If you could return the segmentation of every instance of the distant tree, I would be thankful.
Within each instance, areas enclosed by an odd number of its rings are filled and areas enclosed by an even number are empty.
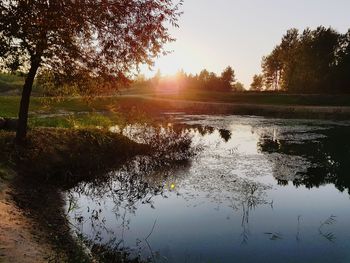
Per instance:
[[[151,80],[153,86],[157,86],[162,77],[162,73],[161,72],[159,68]]]
[[[269,56],[263,57],[262,66],[263,73],[264,77],[264,81],[267,88],[267,89],[274,90],[278,91],[281,87],[280,83],[281,83],[282,64],[280,60],[279,51],[279,49],[280,48],[276,47]]]
[[[253,77],[253,81],[250,86],[250,90],[257,91],[262,91],[264,86],[264,80],[263,75],[260,74],[258,75],[255,74]]]
[[[241,92],[246,90],[245,89],[244,84],[240,82],[236,82],[233,86],[233,90],[237,92]]]
[[[214,91],[222,91],[223,89],[223,84],[221,80],[214,72],[210,72],[209,74],[209,78],[207,84],[206,82],[206,86],[207,90]]]
[[[209,76],[210,74],[208,70],[204,69],[199,73],[198,80],[200,84],[201,85],[205,86],[205,82],[206,84],[209,80]]]
[[[339,45],[338,49],[336,53],[337,60],[337,64],[334,71],[333,83],[334,85],[337,89],[337,91],[350,92],[350,29],[349,29],[346,34],[342,35],[340,38]]]
[[[145,75],[143,74],[137,74],[137,75],[134,79],[134,81],[141,83],[145,82],[146,80],[147,82],[147,79]]]
[[[231,90],[236,80],[235,79],[235,73],[232,67],[228,66],[221,74],[221,78],[223,89],[224,90]]]
[[[297,29],[291,29],[283,36],[280,44],[276,46],[270,54],[263,58],[262,65],[265,86],[270,89],[277,90],[284,90],[297,93],[318,93],[345,92],[348,86],[350,77],[348,73],[349,71],[347,56],[350,42],[349,34],[342,35],[331,28],[326,28],[321,26],[314,30],[307,28],[300,34]]]
[[[80,76],[104,79],[109,82],[116,81],[142,63],[151,65],[154,58],[158,55],[165,52],[162,47],[166,43],[173,40],[169,34],[166,25],[177,26],[177,19],[180,14],[179,7],[182,3],[174,4],[172,0],[151,0],[105,1],[85,0],[67,1],[45,0],[8,0],[0,2],[0,62],[3,67],[12,70],[19,69],[27,71],[26,79],[23,88],[20,106],[18,128],[16,138],[17,143],[23,142],[26,136],[29,102],[34,79],[39,68],[48,68],[57,75],[62,75],[73,82]]]
[[[149,88],[150,88],[151,84],[151,81],[149,79],[148,80],[144,74],[138,74],[137,76],[133,78],[131,85],[133,87],[138,89]]]
[[[176,73],[176,76],[175,76],[180,90],[186,87],[188,83],[188,77],[184,70],[182,69],[180,70]]]
[[[175,76],[177,79],[185,80],[187,77],[187,76],[186,72],[182,69],[181,69],[178,71],[177,72]]]
[[[332,83],[332,74],[334,67],[336,64],[336,59],[335,55],[337,50],[340,36],[337,32],[330,28],[319,27],[315,30],[305,29],[302,34],[301,33],[296,57],[294,62],[294,66],[296,70],[294,75],[289,74],[285,74],[285,77],[289,78],[287,84],[288,91],[307,93],[311,92],[322,93],[333,92],[334,86]]]

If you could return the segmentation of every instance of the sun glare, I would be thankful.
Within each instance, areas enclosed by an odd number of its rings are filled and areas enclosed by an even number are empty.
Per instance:
[[[189,42],[184,45],[180,43],[174,43],[167,48],[173,52],[165,56],[160,57],[156,62],[151,71],[146,68],[142,68],[141,72],[145,74],[148,77],[153,77],[159,69],[163,77],[175,76],[180,70],[184,70],[185,72],[195,74],[199,72],[203,69],[203,65],[207,65],[208,64],[203,54],[205,54],[205,50],[199,50],[202,48],[193,46],[195,45]]]
[[[156,92],[160,93],[164,93],[175,94],[179,92],[181,88],[181,82],[179,78],[175,75],[170,76],[162,77],[159,81],[156,87]]]

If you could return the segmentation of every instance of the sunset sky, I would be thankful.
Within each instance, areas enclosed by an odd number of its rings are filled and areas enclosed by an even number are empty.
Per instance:
[[[167,45],[167,50],[173,50],[173,53],[157,60],[153,71],[143,70],[146,76],[153,76],[158,68],[163,75],[172,74],[182,68],[189,73],[197,73],[203,68],[219,73],[230,64],[235,70],[237,79],[242,82],[248,87],[254,74],[260,72],[261,57],[268,54],[279,41],[288,28],[296,27],[301,30],[307,27],[315,28],[319,25],[331,26],[344,34],[350,26],[350,0],[344,0],[211,0],[185,0],[183,8],[184,13],[179,22],[180,28],[171,30],[172,35],[178,40],[174,43]]]

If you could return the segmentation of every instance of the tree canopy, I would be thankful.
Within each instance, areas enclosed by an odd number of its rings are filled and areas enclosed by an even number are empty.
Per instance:
[[[204,69],[198,74],[194,75],[190,74],[186,74],[183,70],[178,71],[176,75],[174,76],[178,85],[182,89],[192,89],[206,91],[217,91],[221,92],[240,91],[244,90],[243,84],[236,82],[235,73],[232,67],[228,65],[222,72],[219,76],[215,73]],[[156,87],[162,78],[159,70],[152,79],[152,85],[150,86]]]
[[[314,30],[307,28],[301,33],[296,29],[290,29],[283,37],[280,44],[276,46],[270,54],[263,58],[262,65],[265,85],[268,89],[277,90],[283,90],[298,93],[329,93],[350,92],[350,30],[345,35],[340,33],[331,28],[326,28],[321,26]]]
[[[99,78],[113,83],[123,79],[125,75],[142,64],[152,64],[154,58],[167,52],[163,49],[164,43],[175,40],[170,36],[167,26],[177,26],[178,18],[181,14],[179,8],[182,4],[182,0],[176,3],[172,0],[66,0],[62,1],[54,0],[5,0],[0,2],[0,64],[3,69],[15,70],[20,69],[28,74],[23,90],[19,116],[19,129],[26,129],[26,121],[32,85],[38,69],[48,69],[55,74],[56,79],[60,77],[72,82],[86,78]],[[81,92],[84,90],[84,84],[80,83]]]
[[[117,78],[133,69],[139,64],[152,64],[152,59],[164,51],[162,46],[173,39],[169,34],[166,25],[170,23],[176,26],[177,19],[180,14],[178,5],[174,5],[171,0],[160,1],[140,0],[126,0],[122,1],[110,0],[78,0],[74,1],[40,0],[31,1],[15,0],[1,1],[0,8],[0,21],[1,65],[14,70],[21,68],[25,70],[29,68],[31,60],[35,58],[40,58],[40,66],[48,68],[56,73],[62,73],[65,77],[86,72],[94,76],[113,77]]]
[[[189,88],[200,89],[210,91],[230,91],[234,90],[235,85],[236,81],[235,77],[235,73],[232,67],[228,65],[222,72],[220,76],[217,76],[214,72],[210,72],[204,68],[198,75],[192,76],[187,76],[188,80],[187,80]]]
[[[254,75],[253,78],[253,82],[251,83],[250,90],[257,91],[262,91],[262,90],[264,86],[264,79],[263,75],[259,74],[260,75]]]

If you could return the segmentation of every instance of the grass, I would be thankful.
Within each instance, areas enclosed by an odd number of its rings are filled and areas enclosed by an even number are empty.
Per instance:
[[[32,180],[37,177],[52,181],[64,182],[75,182],[81,179],[87,180],[88,178],[103,174],[116,167],[121,163],[137,154],[144,153],[147,149],[146,145],[138,144],[124,136],[112,133],[105,130],[89,129],[50,129],[41,128],[31,130],[28,135],[28,141],[24,148],[17,149],[16,156],[16,166],[20,173],[30,174]],[[10,137],[14,135],[9,134]]]
[[[108,128],[114,125],[122,125],[126,122],[122,117],[117,114],[99,114],[92,112],[91,113],[81,114],[74,114],[66,116],[42,117],[33,117],[29,119],[29,127],[43,127],[66,128]]]
[[[256,92],[227,93],[219,92],[212,92],[193,90],[189,90],[173,95],[157,95],[160,97],[169,99],[202,101],[215,102],[238,103],[260,104],[281,105],[302,105],[325,106],[350,106],[350,94],[335,95],[309,94],[293,94],[269,92],[256,93]]]
[[[79,97],[68,98],[62,99],[55,99],[36,97],[32,97],[30,103],[29,114],[35,115],[42,114],[52,114],[66,112],[83,112],[106,111],[115,112],[118,107],[118,103],[123,100],[121,97],[100,97],[93,99],[89,100]],[[0,96],[0,116],[5,117],[17,117],[20,101],[20,97],[16,96]],[[131,99],[130,101],[132,104],[134,100]],[[137,104],[137,98],[135,102],[137,106]]]
[[[20,175],[25,175],[25,177],[33,181],[42,182],[47,181],[65,183],[76,182],[80,180],[87,180],[91,177],[98,176],[118,167],[121,163],[138,154],[145,154],[149,152],[149,147],[135,142],[120,134],[112,133],[105,129],[68,129],[46,128],[36,128],[29,130],[26,144],[21,147],[14,145],[15,132],[9,131],[0,131],[0,184],[14,177],[14,171]]]
[[[125,99],[121,97],[101,97],[88,101],[81,98],[69,98],[62,100],[56,100],[50,101],[42,98],[32,97],[29,112],[29,127],[44,127],[67,128],[92,128],[101,127],[106,128],[115,125],[125,125],[126,122],[144,122],[150,120],[143,111],[150,111],[159,113],[160,105],[147,102],[141,98],[129,98]],[[17,118],[20,99],[14,96],[0,96],[0,117]]]
[[[19,74],[14,74],[0,73],[0,93],[3,92],[8,92],[10,91],[15,93],[19,91],[22,87],[24,83],[24,76],[22,76]]]

